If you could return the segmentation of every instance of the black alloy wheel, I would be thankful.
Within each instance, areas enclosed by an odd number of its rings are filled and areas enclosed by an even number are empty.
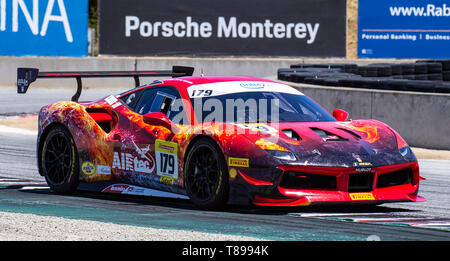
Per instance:
[[[202,138],[195,143],[189,152],[186,159],[185,178],[185,185],[187,193],[193,203],[202,208],[214,208],[222,206],[226,201],[228,197],[228,170],[224,158],[220,149],[215,142],[207,138]]]
[[[41,164],[43,173],[50,188],[56,192],[61,193],[73,193],[78,185],[78,174],[79,168],[78,157],[75,143],[69,131],[64,126],[57,125],[51,129],[46,137],[42,147],[41,158]]]

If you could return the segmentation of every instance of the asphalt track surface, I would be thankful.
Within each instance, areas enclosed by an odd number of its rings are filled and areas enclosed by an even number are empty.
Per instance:
[[[198,209],[187,200],[152,197],[142,197],[83,192],[69,196],[56,194],[47,188],[42,177],[37,172],[35,150],[36,136],[31,133],[25,133],[0,130],[0,211],[24,213],[109,222],[120,224],[158,228],[173,229],[246,236],[270,240],[319,241],[339,240],[362,241],[368,240],[407,241],[450,241],[450,161],[440,160],[419,160],[420,174],[428,180],[421,181],[420,194],[429,201],[420,203],[405,203],[385,204],[378,206],[340,206],[291,208],[285,209],[230,206],[220,210],[208,211]],[[0,111],[5,115],[35,113],[47,98],[43,95],[40,102],[24,104],[19,103],[15,106],[8,107],[4,97],[0,98]],[[73,93],[68,89],[67,94]],[[94,96],[99,97],[97,91]]]

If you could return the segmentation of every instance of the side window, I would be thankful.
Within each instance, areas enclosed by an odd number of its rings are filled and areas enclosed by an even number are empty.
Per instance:
[[[179,93],[175,90],[170,88],[150,88],[145,91],[136,107],[136,112],[142,115],[152,112],[160,112],[164,113],[167,117],[173,121],[175,118],[177,124],[183,124],[185,117],[184,106],[182,106],[181,97]],[[184,114],[180,114],[181,111]]]
[[[158,91],[151,105],[150,110],[149,112],[160,112],[164,113],[167,117],[168,117],[172,116],[170,115],[172,111],[170,109],[172,105],[177,98],[177,97],[167,93],[164,89],[163,91]],[[142,114],[148,113],[148,112],[146,112]]]
[[[141,95],[143,94],[144,90],[140,90],[142,91],[137,91],[127,95],[120,98],[121,102],[127,106],[132,110],[134,110],[138,102]]]
[[[152,103],[155,98],[156,94],[159,89],[155,88],[149,88],[148,90],[147,88],[141,97],[136,107],[135,112],[136,112],[143,115],[144,114],[151,112],[151,109]]]

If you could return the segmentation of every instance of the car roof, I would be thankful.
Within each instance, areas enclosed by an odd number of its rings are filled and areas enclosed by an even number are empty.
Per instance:
[[[275,82],[270,80],[256,77],[246,76],[213,76],[195,77],[191,76],[189,77],[183,77],[175,78],[167,80],[164,81],[165,84],[173,83],[181,81],[188,83],[190,85],[182,85],[187,88],[191,85],[195,85],[213,83],[223,82],[236,81],[250,81],[271,82]]]

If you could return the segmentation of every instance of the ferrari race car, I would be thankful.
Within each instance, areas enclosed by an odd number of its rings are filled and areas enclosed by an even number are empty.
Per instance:
[[[29,85],[38,78],[72,77],[77,79],[78,89],[72,100],[47,105],[40,110],[37,144],[37,161],[39,172],[46,180],[50,188],[59,193],[72,193],[78,189],[127,194],[148,195],[155,191],[161,191],[161,195],[188,198],[197,206],[211,208],[226,204],[252,204],[262,206],[303,206],[315,204],[367,203],[372,204],[405,201],[425,201],[418,193],[419,183],[419,168],[416,157],[400,135],[384,123],[374,120],[347,120],[348,113],[335,108],[332,115],[312,100],[294,88],[274,81],[250,77],[192,77],[193,68],[174,66],[171,71],[125,72],[43,72],[30,68],[18,68],[18,93],[25,93]],[[89,102],[78,102],[82,87],[81,80],[85,77],[135,77],[136,87],[125,92]],[[173,76],[171,78],[139,86],[139,76]]]

